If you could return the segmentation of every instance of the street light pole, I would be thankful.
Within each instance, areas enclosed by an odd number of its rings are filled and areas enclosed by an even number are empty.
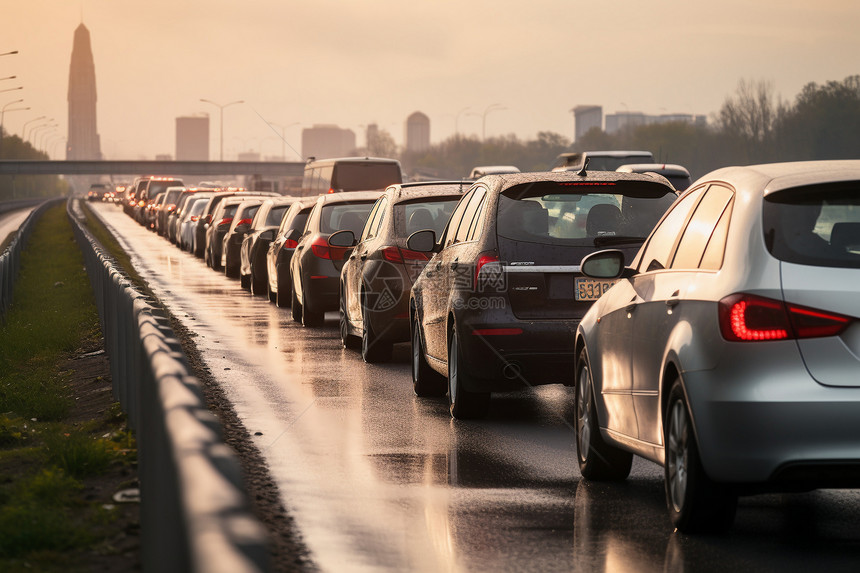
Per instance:
[[[26,130],[29,124],[46,118],[46,117],[48,117],[43,115],[25,122],[22,128],[22,140],[26,140]]]
[[[23,102],[23,99],[17,99],[19,100],[12,101],[7,103],[0,108],[0,149],[2,149],[3,127],[6,110],[9,106],[19,103]]]
[[[1,90],[0,89],[0,93],[6,92],[19,90],[23,89],[23,86],[19,86],[14,88],[9,88]]]
[[[35,132],[42,127],[49,125],[54,122],[54,118],[48,118],[47,120],[31,128],[30,133],[23,139],[28,142]]]
[[[492,104],[487,107],[482,114],[473,113],[468,115],[482,115],[482,141],[485,141],[486,137],[486,117],[490,111],[494,111],[508,109],[500,104],[496,103],[497,104]]]
[[[244,103],[243,100],[240,100],[221,105],[215,102],[205,99],[200,98],[201,103],[202,102],[211,104],[219,108],[220,112],[219,124],[220,130],[220,161],[224,162],[223,161],[223,110],[227,107],[235,104],[239,104]]]
[[[2,56],[18,54],[18,51],[16,50],[14,51],[12,51],[0,54],[0,56]]]

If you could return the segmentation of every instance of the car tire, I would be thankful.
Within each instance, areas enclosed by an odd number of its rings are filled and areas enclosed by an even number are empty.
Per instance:
[[[416,321],[413,320],[411,329],[412,333],[411,341],[412,361],[412,371],[413,389],[415,394],[420,397],[440,397],[445,395],[447,391],[446,379],[430,367],[424,355],[424,349],[421,339],[419,327]]]
[[[700,459],[691,417],[685,394],[680,379],[676,378],[671,387],[664,422],[664,434],[665,454],[664,475],[666,499],[672,525],[683,533],[717,533],[726,531],[733,523],[737,507],[737,495],[727,487],[714,482],[706,475]]]
[[[266,289],[269,302],[274,303],[277,301],[277,293],[272,291],[270,285],[267,281]]]
[[[259,296],[263,294],[267,291],[267,286],[268,281],[264,278],[259,277],[254,273],[253,266],[251,272],[249,276],[249,285],[252,295]]]
[[[295,290],[291,288],[291,314],[293,321],[301,323],[302,321],[303,311],[302,306],[299,302]]]
[[[343,349],[360,350],[361,347],[359,338],[349,333],[347,314],[345,308],[345,300],[342,292],[341,295],[339,309],[339,330]]]
[[[580,352],[576,367],[575,406],[576,425],[575,427],[577,454],[580,472],[584,478],[597,481],[623,480],[627,478],[631,470],[633,457],[631,453],[606,444],[601,435],[597,417],[596,402],[593,394],[594,388],[592,376],[585,349]]]
[[[388,361],[391,358],[393,347],[392,343],[380,339],[374,329],[369,316],[372,311],[368,308],[366,295],[362,295],[362,320],[361,353],[362,359],[367,363],[379,363]]]
[[[320,327],[324,325],[324,312],[312,311],[308,308],[307,298],[302,306],[301,324],[305,327]],[[309,295],[308,291],[303,288],[306,298]]]
[[[278,289],[275,294],[275,299],[274,301],[278,307],[285,308],[290,305],[292,290],[292,286],[289,275],[283,276],[279,270],[278,273]]]
[[[246,290],[251,290],[251,277],[248,275],[244,275],[240,273],[239,277],[240,281],[240,287]],[[253,290],[252,293],[253,295]]]
[[[464,361],[460,347],[459,338],[456,327],[453,327],[449,339],[448,364],[448,388],[449,410],[452,417],[459,420],[484,418],[489,410],[490,392],[468,392],[464,387],[467,378],[460,365]]]

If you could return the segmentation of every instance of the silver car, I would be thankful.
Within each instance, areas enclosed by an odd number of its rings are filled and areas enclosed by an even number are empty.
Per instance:
[[[793,491],[827,487],[860,487],[860,228],[860,160],[774,164],[720,169],[697,181],[664,216],[628,267],[619,251],[602,251],[583,258],[582,272],[596,281],[615,281],[583,318],[576,333],[576,405],[578,458],[581,472],[586,479],[625,479],[634,453],[664,466],[667,503],[673,525],[686,533],[730,528],[740,495],[766,491]]]

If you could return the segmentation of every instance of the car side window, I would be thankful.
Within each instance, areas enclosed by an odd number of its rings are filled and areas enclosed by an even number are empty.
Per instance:
[[[462,220],[458,227],[455,238],[455,243],[465,242],[468,236],[477,212],[486,195],[486,191],[482,188],[477,188],[466,209],[464,212]]]
[[[647,272],[666,268],[678,235],[687,219],[689,214],[698,202],[704,187],[700,187],[686,195],[677,202],[673,206],[654,230],[650,237],[639,262],[638,272]]]
[[[485,194],[481,201],[479,206],[472,220],[472,222],[469,228],[466,240],[470,242],[475,240],[479,237],[483,227],[484,214],[486,210],[486,206],[488,202],[487,195]]]
[[[733,196],[733,191],[721,185],[711,185],[706,192],[696,207],[680,239],[671,265],[672,269],[697,269],[700,265],[707,246],[714,232],[716,227]]]
[[[733,205],[733,201],[730,201],[724,210],[707,245],[703,256],[699,266],[700,269],[713,270],[719,270],[722,266],[728,234],[729,226]]]
[[[367,239],[372,237],[371,230],[380,210],[380,206],[384,198],[380,197],[373,206],[369,214],[364,228],[358,242],[362,242]]]
[[[471,199],[474,194],[474,191],[470,191],[461,199],[454,211],[447,225],[443,244],[443,248],[446,248],[454,242],[457,229],[463,217],[463,214]]]

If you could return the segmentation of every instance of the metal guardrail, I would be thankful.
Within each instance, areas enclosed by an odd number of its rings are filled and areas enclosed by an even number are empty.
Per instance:
[[[251,513],[237,458],[223,442],[220,425],[206,406],[198,379],[190,375],[186,359],[162,309],[135,288],[129,278],[84,226],[85,217],[77,199],[69,199],[67,210],[78,243],[82,251],[101,319],[106,350],[109,355],[114,394],[126,412],[137,439],[141,493],[141,546],[143,570],[154,572],[199,572],[212,573],[263,572],[269,569],[268,538],[264,528]]]
[[[11,304],[14,286],[20,267],[20,254],[34,226],[35,222],[39,219],[46,209],[55,204],[59,200],[45,201],[41,206],[33,210],[20,227],[14,238],[0,256],[0,320],[4,320],[6,312]],[[12,202],[0,204],[0,213],[33,205],[33,201],[28,201],[25,205],[20,202]],[[7,209],[3,208],[4,205],[11,207]]]

